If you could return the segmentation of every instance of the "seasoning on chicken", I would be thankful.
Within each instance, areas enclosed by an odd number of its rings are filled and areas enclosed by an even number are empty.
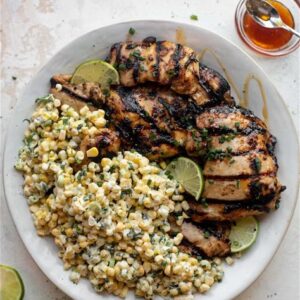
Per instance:
[[[194,222],[215,221],[230,221],[245,217],[252,216],[257,216],[265,214],[276,208],[279,202],[280,193],[278,194],[270,201],[266,203],[261,201],[251,202],[238,202],[208,203],[204,201],[200,203],[193,201],[189,201],[190,209],[191,209],[189,213],[190,216]]]
[[[206,256],[210,257],[219,256],[224,256],[230,253],[230,244],[228,239],[230,230],[230,226],[224,224],[220,225],[214,224],[198,224],[185,221],[181,227],[181,231],[185,239],[203,252]]]
[[[219,223],[213,222],[207,222],[200,224],[191,222],[190,220],[186,220],[179,226],[176,222],[175,216],[169,216],[168,220],[170,224],[171,228],[171,234],[175,235],[180,232],[182,233],[183,237],[183,243],[179,244],[179,249],[183,252],[187,253],[194,256],[203,256],[207,257],[222,256],[226,255],[230,253],[230,244],[228,239],[230,230],[230,223],[226,222]]]
[[[188,95],[195,101],[197,105],[202,105],[213,102],[217,99],[222,99],[231,102],[230,89],[229,84],[215,71],[200,64],[194,51],[189,47],[167,41],[156,41],[154,37],[149,37],[140,42],[123,42],[114,44],[111,49],[107,61],[116,67],[119,72],[121,85],[130,87],[147,82],[154,82],[163,85],[168,85],[173,90],[179,94]]]

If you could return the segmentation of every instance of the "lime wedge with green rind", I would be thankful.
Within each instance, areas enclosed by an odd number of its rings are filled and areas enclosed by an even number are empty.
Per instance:
[[[79,65],[76,69],[71,79],[71,84],[79,84],[89,82],[93,82],[101,84],[101,90],[108,89],[112,85],[119,84],[119,75],[117,70],[113,66],[106,62],[101,60],[90,60]]]
[[[0,264],[0,299],[3,300],[19,300],[23,299],[24,295],[24,287],[23,282],[20,275],[19,274],[14,268]]]
[[[188,158],[184,157],[179,157],[171,162],[166,169],[166,173],[172,175],[185,189],[188,193],[195,197],[197,201],[200,197],[204,187],[204,180],[201,168],[200,169],[199,165],[192,160]]]
[[[259,224],[258,222],[254,217],[250,216],[250,217],[241,218],[235,221],[231,228],[231,231],[229,237],[231,244],[231,252],[234,253],[239,252],[245,250],[251,246],[256,240],[258,233],[259,228]]]

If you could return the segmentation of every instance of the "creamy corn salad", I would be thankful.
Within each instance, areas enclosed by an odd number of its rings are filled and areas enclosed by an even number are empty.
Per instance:
[[[83,277],[89,279],[97,292],[107,292],[124,298],[131,288],[137,295],[151,300],[155,294],[165,297],[192,298],[192,292],[206,293],[214,283],[222,280],[223,273],[220,259],[206,260],[189,256],[178,249],[183,237],[181,233],[172,233],[168,219],[170,213],[176,212],[176,222],[180,225],[187,216],[185,212],[189,207],[183,196],[184,189],[174,180],[166,175],[163,170],[167,165],[163,162],[159,165],[152,163],[145,157],[134,151],[126,151],[111,158],[103,158],[99,163],[91,162],[84,164],[85,154],[78,147],[85,136],[95,137],[106,126],[105,114],[103,110],[90,111],[86,105],[79,112],[50,95],[37,100],[37,106],[30,120],[28,128],[25,132],[24,145],[19,152],[19,158],[15,166],[24,176],[24,193],[27,198],[37,232],[41,236],[53,236],[66,270],[70,270],[70,278],[75,284]]]

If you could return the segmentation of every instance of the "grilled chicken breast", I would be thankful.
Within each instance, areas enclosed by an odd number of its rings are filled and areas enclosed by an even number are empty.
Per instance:
[[[178,44],[167,41],[156,41],[154,37],[149,37],[138,43],[132,42],[117,43],[112,46],[107,61],[116,67],[119,71],[121,85],[130,87],[141,83],[150,82],[154,82],[163,85],[168,85],[172,89],[179,94],[188,95],[195,101],[197,105],[202,105],[213,101],[217,98],[223,98],[231,101],[229,85],[218,73],[206,67],[199,64],[195,53],[191,48]]]
[[[179,245],[179,249],[184,252],[188,253],[194,256],[203,256],[207,257],[220,256],[224,256],[230,253],[230,243],[228,238],[230,231],[230,222],[220,222],[222,223],[213,222],[195,223],[190,220],[185,220],[181,226],[177,225],[175,216],[169,217],[169,222],[171,226],[171,234],[175,235],[180,231],[183,235],[183,242]]]
[[[92,147],[97,147],[101,156],[111,155],[121,150],[133,148],[153,160],[157,160],[175,157],[181,155],[190,156],[202,166],[205,179],[205,185],[202,197],[198,202],[186,196],[190,206],[189,214],[191,221],[185,221],[181,227],[176,229],[184,234],[184,241],[180,246],[181,250],[194,255],[217,256],[227,255],[230,251],[228,239],[228,221],[244,217],[264,214],[276,208],[279,201],[281,192],[285,189],[277,178],[278,167],[274,151],[276,140],[270,133],[265,123],[257,117],[249,110],[236,105],[230,95],[229,85],[219,73],[199,63],[193,50],[188,47],[166,41],[157,41],[153,38],[148,38],[139,43],[129,42],[115,44],[111,49],[107,61],[114,65],[119,71],[121,86],[111,87],[110,95],[103,95],[100,85],[93,83],[74,85],[70,84],[70,75],[56,75],[51,80],[52,87],[51,93],[63,102],[79,110],[86,104],[92,109],[104,108],[109,121],[108,128],[103,130],[96,138],[83,140],[81,148],[84,152]],[[56,89],[58,82],[63,88]]]
[[[279,199],[279,195],[275,195],[271,201],[263,202],[240,202],[206,203],[208,202],[201,203],[193,201],[189,201],[190,209],[189,215],[193,221],[200,223],[206,221],[229,221],[234,220],[245,217],[252,216],[258,216],[269,212],[275,209]]]
[[[230,253],[230,245],[228,237],[230,227],[226,225],[209,224],[211,225],[203,224],[198,224],[191,222],[184,222],[181,227],[181,231],[185,239],[195,247],[197,248],[207,256],[209,257],[218,256],[224,256]]]

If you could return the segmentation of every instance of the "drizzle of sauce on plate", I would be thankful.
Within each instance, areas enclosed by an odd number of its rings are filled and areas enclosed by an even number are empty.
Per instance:
[[[238,99],[240,103],[242,99],[242,98],[241,94],[234,81],[232,77],[225,66],[225,65],[217,54],[212,50],[208,48],[205,48],[200,52],[198,56],[198,60],[201,62],[203,59],[206,53],[210,53],[213,57],[224,73],[224,75],[229,84],[236,94],[236,95]]]
[[[260,91],[262,102],[263,103],[262,110],[262,115],[265,123],[268,125],[269,117],[268,109],[267,104],[267,99],[264,87],[260,79],[255,76],[256,75],[250,74],[246,79],[244,82],[243,91],[243,98],[241,102],[240,101],[240,105],[244,107],[248,107],[249,105],[249,97],[250,83],[251,81],[255,81],[257,84]]]
[[[187,44],[186,37],[185,33],[183,29],[179,27],[179,28],[176,29],[176,42],[180,44],[185,45]]]
[[[262,109],[262,115],[265,122],[268,126],[269,116],[267,105],[267,99],[265,91],[263,84],[259,78],[252,74],[249,74],[245,80],[243,86],[243,97],[241,94],[233,78],[227,69],[219,56],[212,50],[208,48],[205,48],[199,53],[198,58],[201,63],[206,53],[210,53],[224,73],[224,76],[228,82],[235,93],[239,101],[239,105],[245,108],[249,108],[249,97],[250,83],[252,80],[256,82],[259,88],[263,104]]]

